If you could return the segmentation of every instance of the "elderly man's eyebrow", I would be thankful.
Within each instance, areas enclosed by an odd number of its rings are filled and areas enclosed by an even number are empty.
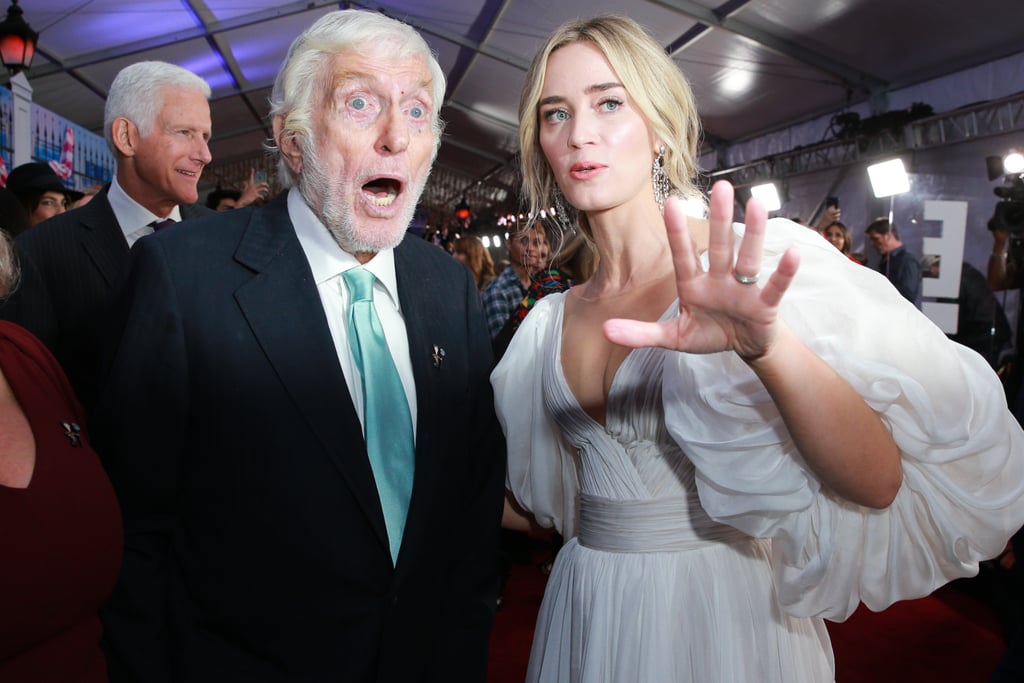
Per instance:
[[[343,70],[335,73],[332,83],[331,93],[335,92],[339,88],[352,83],[370,86],[385,82],[377,74],[354,70]],[[434,79],[428,77],[416,83],[414,87],[404,94],[417,93],[424,92],[428,100],[433,101],[430,96],[432,92],[431,87]]]

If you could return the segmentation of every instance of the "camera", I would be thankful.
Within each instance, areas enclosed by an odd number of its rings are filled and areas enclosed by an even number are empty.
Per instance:
[[[988,223],[989,230],[1005,230],[1014,234],[1024,233],[1024,176],[1018,176],[1010,179],[1009,184],[994,189],[994,194],[1003,200],[997,203],[993,214]]]

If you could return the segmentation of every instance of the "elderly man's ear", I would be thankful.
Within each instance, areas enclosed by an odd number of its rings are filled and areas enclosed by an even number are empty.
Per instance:
[[[273,123],[274,135],[279,150],[289,167],[295,175],[300,175],[302,171],[302,161],[301,148],[295,133],[284,129],[284,118],[278,115],[274,117]]]

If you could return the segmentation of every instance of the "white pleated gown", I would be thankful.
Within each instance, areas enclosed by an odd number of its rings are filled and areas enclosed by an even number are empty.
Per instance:
[[[765,389],[734,353],[691,355],[655,349],[633,350],[620,367],[610,389],[604,427],[580,409],[561,371],[563,294],[544,297],[529,314],[493,375],[496,402],[509,445],[509,489],[540,523],[557,527],[567,539],[550,574],[535,633],[527,680],[544,682],[817,683],[833,681],[834,664],[823,618],[846,619],[861,601],[877,611],[897,600],[924,596],[951,579],[976,574],[978,561],[998,554],[1024,520],[1024,435],[1006,409],[1000,383],[982,358],[950,341],[879,275],[850,261],[809,229],[781,220],[770,221],[763,272],[770,273],[788,244],[800,244],[802,267],[783,305],[782,316],[809,346],[836,368],[889,423],[904,456],[904,483],[893,504],[882,512],[853,505],[827,492],[804,464]]]

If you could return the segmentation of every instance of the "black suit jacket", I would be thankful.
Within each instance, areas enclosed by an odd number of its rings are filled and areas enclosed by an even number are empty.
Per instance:
[[[415,476],[408,520],[396,568],[392,567],[383,518],[363,438],[310,269],[289,218],[284,193],[264,208],[235,210],[146,237],[136,244],[122,313],[123,333],[93,425],[94,439],[121,500],[126,529],[126,556],[118,588],[103,615],[113,681],[311,681],[483,681],[496,595],[496,552],[503,496],[504,450],[489,388],[490,345],[475,286],[467,269],[434,246],[409,235],[395,252],[400,301],[406,324],[418,403]],[[434,365],[433,346],[446,350],[442,364]]]
[[[0,317],[25,327],[43,341],[59,361],[87,412],[93,408],[100,380],[109,312],[128,267],[129,247],[108,200],[109,184],[85,206],[60,214],[25,231],[14,242],[22,270],[21,286],[0,307]],[[183,220],[213,212],[199,205],[180,207]]]

